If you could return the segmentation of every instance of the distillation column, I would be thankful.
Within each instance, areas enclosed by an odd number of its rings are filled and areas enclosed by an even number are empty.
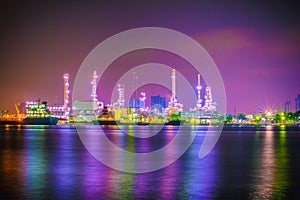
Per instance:
[[[123,84],[118,84],[118,98],[117,102],[118,104],[118,108],[124,108],[125,106],[125,85]]]
[[[69,92],[70,94],[69,85],[69,74],[64,74],[63,79],[64,77],[64,107],[63,105],[64,109],[64,116],[67,120],[69,117],[70,112],[69,101]]]
[[[176,95],[176,70],[174,69],[172,69],[172,74],[171,78],[172,82],[172,92],[171,103],[173,107],[176,102],[177,102]]]
[[[92,88],[92,92],[91,97],[93,101],[98,103],[97,94],[96,95],[97,87],[97,82],[98,76],[96,71],[93,71],[92,79],[91,82]]]
[[[198,94],[197,99],[197,104],[196,105],[198,110],[200,110],[202,106],[202,101],[201,97],[200,93],[201,95],[201,90],[202,88],[200,83],[200,79],[201,77],[199,73],[198,75],[198,84],[196,88],[198,93],[197,96]]]

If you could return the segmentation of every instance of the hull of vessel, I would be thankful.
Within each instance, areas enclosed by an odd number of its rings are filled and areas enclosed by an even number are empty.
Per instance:
[[[165,123],[156,123],[142,122],[138,122],[126,123],[118,121],[112,120],[93,120],[93,124],[96,125],[137,125],[141,126],[146,125],[163,125],[174,126],[178,126],[183,125],[185,121],[183,120],[175,120],[169,121]]]
[[[183,125],[185,121],[183,120],[171,120],[173,121],[169,121],[164,124],[164,125],[177,126]]]
[[[0,125],[8,125],[21,124],[21,121],[15,120],[0,120]]]
[[[115,120],[93,120],[93,124],[96,125],[116,125],[120,124],[120,122]]]
[[[48,117],[32,118],[28,118],[30,117],[26,118],[22,121],[22,124],[29,125],[57,125],[59,118],[55,117]]]

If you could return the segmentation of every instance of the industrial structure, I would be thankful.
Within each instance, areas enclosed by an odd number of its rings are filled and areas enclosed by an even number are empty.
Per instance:
[[[287,100],[284,104],[284,112],[288,113],[291,112],[291,100]]]
[[[183,106],[178,100],[176,94],[176,71],[173,67],[171,74],[171,88],[172,94],[167,107],[165,97],[155,96],[151,97],[151,105],[157,104],[161,105],[161,108],[157,110],[165,115],[169,119],[177,120],[181,120],[181,116],[191,115],[197,118],[209,117],[208,115],[216,111],[216,103],[213,101],[211,87],[209,86],[205,87],[204,105],[202,104],[201,91],[202,88],[201,83],[201,76],[199,73],[197,79],[197,84],[196,88],[197,92],[196,113],[192,114],[187,111],[183,111]],[[134,120],[134,116],[139,116],[141,113],[150,112],[150,109],[146,105],[146,93],[141,91],[141,97],[137,97],[137,82],[138,76],[134,71],[133,75],[134,81],[133,83],[135,88],[133,96],[133,99],[129,100],[127,105],[125,105],[125,85],[120,83],[118,86],[118,99],[112,105],[108,104],[104,107],[110,111],[114,111],[117,113],[118,119],[122,119],[122,114],[124,118],[128,118]],[[83,121],[90,120],[93,118],[93,115],[98,115],[103,109],[103,103],[98,100],[97,92],[97,88],[98,76],[96,71],[93,71],[91,79],[91,100],[83,102],[79,101],[75,101],[73,105],[73,114]],[[64,73],[64,104],[62,107],[64,111],[64,116],[68,116],[70,112],[69,103],[69,75]],[[61,109],[61,107],[55,106],[56,108]],[[183,115],[181,114],[186,113]]]
[[[206,87],[205,96],[205,103],[202,109],[203,111],[210,112],[216,111],[216,107],[214,102],[213,101],[211,87],[209,86]]]
[[[69,74],[64,74],[63,79],[64,77],[64,106],[63,104],[64,111],[64,115],[63,115],[65,119],[69,120],[70,111],[69,102],[69,92],[70,94],[69,85]]]
[[[97,93],[96,95],[97,89],[97,84],[98,76],[96,71],[94,70],[93,72],[91,81],[92,89],[91,97],[93,102],[98,102]]]
[[[53,115],[55,117],[60,118],[58,119],[69,121],[70,111],[70,103],[69,96],[70,92],[69,87],[69,74],[64,74],[63,77],[64,82],[63,97],[63,105],[56,105],[48,106],[47,108]]]
[[[166,97],[162,97],[159,95],[155,96],[151,96],[151,109],[155,109],[159,111],[160,112],[161,112],[165,109],[167,104],[166,101]]]
[[[38,100],[15,104],[16,114],[10,114],[6,111],[0,112],[0,124],[19,124],[42,125],[54,125],[58,123],[66,123],[70,121],[79,122],[95,122],[102,125],[130,124],[144,125],[153,124],[176,125],[181,125],[183,121],[184,124],[195,125],[219,124],[225,122],[225,113],[217,112],[217,103],[213,101],[212,88],[208,86],[201,85],[201,75],[198,73],[196,91],[197,101],[192,108],[183,110],[183,106],[176,97],[176,70],[172,68],[171,75],[171,88],[172,94],[168,103],[166,97],[156,96],[151,96],[151,108],[146,106],[146,92],[140,92],[141,96],[137,96],[137,74],[134,72],[134,85],[135,89],[132,98],[127,102],[125,98],[125,85],[121,83],[117,85],[118,95],[118,99],[113,103],[105,105],[98,100],[97,89],[98,76],[96,71],[92,71],[91,86],[91,93],[87,95],[88,100],[84,101],[74,101],[71,110],[69,82],[69,74],[63,74],[63,104],[56,105],[56,97],[54,105],[48,106],[47,102]],[[278,124],[282,125],[299,123],[300,99],[300,93],[295,98],[295,107],[296,112],[293,115],[292,100],[287,100],[284,104],[284,108],[280,108],[281,112],[273,112],[269,109],[264,113],[254,116],[249,115],[238,121],[235,119],[230,120],[230,116],[227,116],[226,123],[243,123],[266,124]],[[206,91],[201,91],[203,87]]]
[[[169,103],[169,107],[176,107],[177,102],[176,93],[176,70],[174,69],[172,69],[172,73],[171,78],[172,83],[171,87],[172,91],[172,95]]]
[[[201,77],[199,73],[198,76],[198,83],[196,88],[197,90],[197,105],[196,103],[197,110],[200,110],[202,106],[201,91],[202,88],[200,82],[200,77]]]
[[[133,76],[134,80],[133,84],[135,89],[132,98],[127,103],[125,97],[125,85],[121,83],[117,85],[118,95],[118,99],[113,103],[104,105],[104,103],[98,100],[97,91],[98,76],[96,70],[92,71],[91,80],[91,90],[90,99],[86,101],[73,101],[72,109],[71,111],[69,81],[70,76],[67,73],[63,75],[63,104],[48,106],[46,102],[34,101],[26,102],[26,112],[24,117],[22,114],[25,109],[21,109],[21,104],[16,105],[18,118],[31,118],[47,118],[47,123],[53,122],[54,119],[59,119],[69,123],[70,120],[84,122],[91,121],[100,116],[105,120],[117,120],[129,123],[138,123],[143,124],[148,123],[153,120],[160,123],[166,120],[172,125],[175,124],[179,124],[183,121],[187,121],[190,119],[198,119],[197,123],[203,121],[206,123],[207,119],[214,119],[213,114],[216,110],[216,105],[213,101],[211,87],[207,86],[205,89],[204,106],[202,102],[201,93],[201,75],[198,74],[197,84],[196,88],[197,92],[197,98],[196,107],[187,111],[183,111],[183,104],[177,99],[176,86],[176,70],[173,68],[171,72],[171,90],[172,94],[167,104],[166,97],[155,96],[151,96],[151,108],[146,106],[146,92],[141,92],[138,98],[137,83],[138,76],[134,71]],[[103,117],[106,113],[110,113],[107,117]],[[69,118],[72,111],[72,119]]]
[[[116,106],[113,107],[117,108],[124,108],[125,106],[125,85],[123,84],[118,84],[118,98]]]
[[[298,111],[300,111],[300,94],[298,94],[295,99],[295,109],[296,113]]]

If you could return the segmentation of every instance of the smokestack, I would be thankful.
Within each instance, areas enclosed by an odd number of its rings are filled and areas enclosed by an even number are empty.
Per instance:
[[[173,102],[175,102],[176,96],[176,70],[174,69],[172,69],[172,77],[171,75],[172,83],[172,98]]]

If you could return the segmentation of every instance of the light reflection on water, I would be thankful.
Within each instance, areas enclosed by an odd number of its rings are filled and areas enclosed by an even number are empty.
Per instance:
[[[289,176],[292,174],[289,174],[290,170],[289,165],[289,157],[287,149],[287,134],[286,130],[280,130],[279,135],[279,140],[277,144],[276,151],[277,149],[276,157],[276,161],[275,178],[274,176],[275,182],[272,189],[273,189],[273,194],[281,199],[287,198],[286,197],[285,191],[288,189],[289,185]]]
[[[137,174],[125,173],[111,169],[100,163],[85,149],[78,136],[75,129],[71,127],[0,127],[0,199],[38,199],[42,198],[53,199],[130,199],[134,198],[155,199],[213,199],[217,198],[228,199],[255,199],[288,198],[298,191],[292,189],[300,185],[297,180],[290,177],[298,172],[299,166],[292,165],[289,155],[293,154],[295,159],[299,159],[298,149],[300,141],[299,131],[277,130],[270,129],[264,130],[231,129],[223,131],[220,139],[210,154],[202,160],[197,157],[205,132],[197,127],[191,128],[187,134],[196,134],[195,141],[183,156],[178,160],[166,168],[153,172]],[[163,134],[158,134],[156,140],[139,139],[129,136],[134,134],[134,129],[128,129],[129,135],[124,134],[119,130],[114,128],[105,132],[111,141],[117,145],[131,152],[149,152],[162,147],[173,139],[176,132],[172,129],[165,129]],[[178,150],[174,148],[167,151],[165,157]],[[127,157],[131,162],[135,162],[135,157]],[[110,162],[121,162],[112,157]],[[90,140],[99,149],[98,143]],[[294,163],[299,163],[299,160],[294,160]],[[152,163],[149,161],[142,164]],[[91,131],[91,135],[96,133]]]
[[[258,162],[256,167],[257,175],[255,182],[256,182],[256,187],[255,185],[256,192],[255,192],[253,197],[260,197],[264,199],[270,199],[272,196],[273,190],[272,192],[272,187],[274,183],[275,161],[274,136],[274,132],[269,130],[268,130],[263,133],[259,133],[261,134],[265,134],[265,135],[262,140],[262,148],[260,151],[260,157],[258,157]]]

